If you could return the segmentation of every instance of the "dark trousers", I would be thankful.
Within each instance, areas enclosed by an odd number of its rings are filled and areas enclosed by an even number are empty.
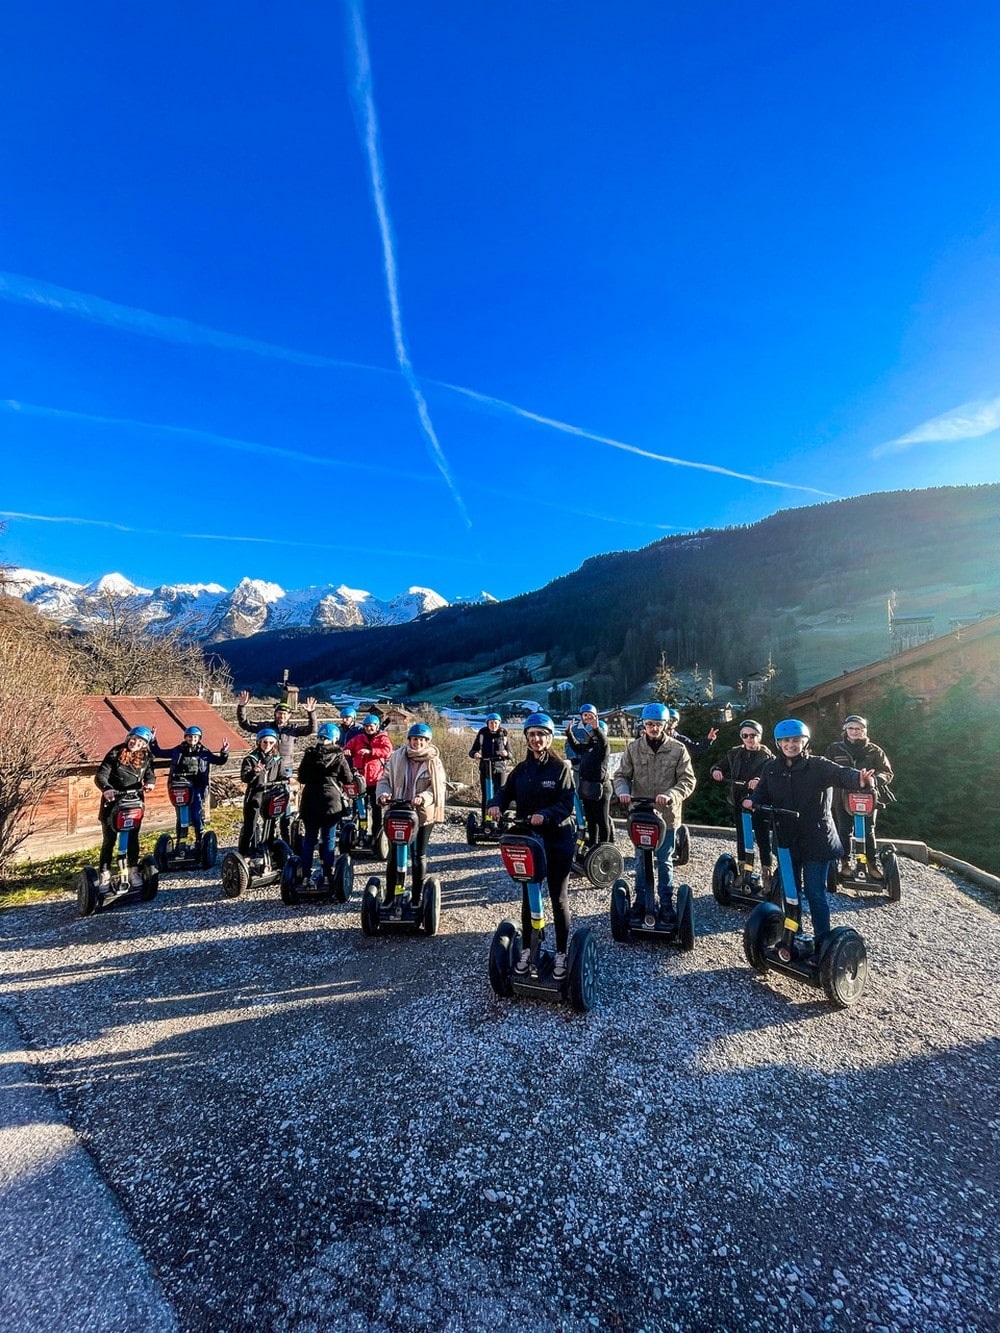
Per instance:
[[[336,855],[337,837],[337,830],[343,812],[323,816],[320,820],[303,820],[304,827],[301,856],[303,870],[306,875],[310,873],[316,848],[319,845],[320,856],[324,871],[329,874],[332,870]]]
[[[853,835],[854,817],[848,810],[837,807],[833,810],[835,824],[844,850],[844,859],[848,858],[851,853],[851,840]],[[874,832],[877,814],[877,809],[873,811],[866,823],[865,846],[866,856],[870,864],[876,856],[877,846]]]
[[[547,884],[551,902],[557,952],[567,952],[570,926],[569,893],[568,888],[575,846],[575,834],[571,827],[554,830],[543,835],[547,866]],[[522,935],[523,947],[529,947],[531,939],[531,916],[526,883],[522,888]]]
[[[366,787],[367,809],[370,835],[373,841],[382,830],[384,817],[382,807],[376,797],[377,786],[373,784]]]
[[[426,866],[426,853],[433,826],[429,823],[418,826],[417,830],[409,844],[409,866],[411,882],[411,900],[418,900],[422,892]],[[396,847],[391,844],[386,869],[387,886],[390,898],[395,892],[397,878],[396,857]]]
[[[614,841],[610,816],[610,792],[595,800],[581,798],[586,828],[586,839],[588,846]]]
[[[99,865],[100,870],[111,870],[115,859],[115,851],[118,834],[117,830],[107,821],[102,821],[102,841]],[[129,830],[127,846],[127,863],[130,868],[138,865],[139,857],[139,834],[138,829]]]
[[[247,796],[244,801],[243,822],[239,838],[238,847],[239,852],[245,856],[250,854],[254,845],[256,825],[261,813],[263,798],[263,792],[255,795]]]

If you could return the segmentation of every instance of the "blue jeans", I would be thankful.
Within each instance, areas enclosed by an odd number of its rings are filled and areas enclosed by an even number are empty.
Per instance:
[[[805,897],[809,905],[815,941],[817,945],[830,933],[831,921],[827,889],[827,878],[830,861],[808,861],[804,863],[792,862],[796,886],[800,894]]]
[[[339,814],[317,824],[304,821],[301,858],[304,876],[308,876],[311,872],[315,850],[318,843],[323,870],[327,873],[331,873],[337,852],[337,830],[341,815]]]
[[[674,882],[672,857],[675,843],[675,829],[671,828],[666,831],[663,843],[655,854],[655,869],[659,903],[662,908],[673,908],[673,886]],[[642,903],[646,889],[645,864],[645,855],[637,849],[635,857],[635,883],[637,899]]]

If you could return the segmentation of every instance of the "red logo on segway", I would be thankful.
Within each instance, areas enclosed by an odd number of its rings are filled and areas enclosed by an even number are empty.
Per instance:
[[[505,868],[510,876],[515,879],[530,881],[534,879],[534,857],[531,849],[523,845],[501,845],[501,855]]]
[[[190,785],[186,782],[182,783],[168,783],[168,790],[172,804],[176,807],[184,806],[190,804]]]
[[[406,816],[388,816],[385,826],[387,835],[390,841],[397,844],[404,844],[409,842],[413,833],[416,821],[412,817]]]
[[[271,798],[268,804],[268,813],[269,817],[274,818],[279,817],[285,814],[287,810],[289,797],[287,791],[275,795]]]
[[[873,792],[865,791],[864,792],[848,793],[847,800],[849,810],[851,814],[864,816],[872,814],[875,808],[875,797]]]

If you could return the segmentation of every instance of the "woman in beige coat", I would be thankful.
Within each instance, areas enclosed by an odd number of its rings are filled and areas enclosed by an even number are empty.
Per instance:
[[[426,851],[434,824],[444,819],[446,780],[438,749],[432,743],[432,729],[424,723],[415,723],[408,731],[406,744],[395,749],[387,761],[376,790],[377,797],[381,805],[388,806],[393,800],[412,803],[418,818],[418,826],[410,847],[410,861],[412,873],[411,908],[419,908],[425,875]],[[394,848],[390,848],[387,870],[387,885],[390,895],[395,891],[396,858]]]

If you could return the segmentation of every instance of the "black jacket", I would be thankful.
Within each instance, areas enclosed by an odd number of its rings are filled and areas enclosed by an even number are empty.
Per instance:
[[[742,744],[729,749],[719,762],[713,766],[713,771],[717,769],[731,782],[746,783],[759,775],[765,764],[776,757],[767,747],[762,745],[756,751],[750,751]],[[730,785],[727,792],[727,802],[733,805],[733,790]],[[740,800],[747,793],[740,792]]]
[[[512,755],[509,746],[509,738],[508,731],[501,727],[495,732],[491,732],[487,725],[478,730],[474,744],[469,753],[470,758],[478,759],[482,762],[504,763],[512,761]]]
[[[102,792],[108,788],[120,792],[128,791],[132,795],[137,795],[144,799],[144,789],[147,784],[152,785],[156,782],[152,762],[152,756],[148,755],[144,764],[136,768],[122,762],[119,756],[124,749],[124,745],[117,745],[106,754],[95,775],[95,784]],[[114,803],[102,801],[100,815],[103,819]]]
[[[162,748],[154,741],[150,747],[152,755],[156,758],[170,758],[169,777],[178,777],[188,779],[196,790],[205,791],[209,785],[209,770],[211,765],[220,765],[226,763],[226,758],[213,752],[199,742],[196,748],[185,742],[173,748]]]
[[[241,779],[246,785],[244,800],[245,804],[259,796],[266,787],[278,781],[283,771],[281,754],[277,751],[266,757],[257,749],[244,757],[241,766]],[[258,764],[263,765],[263,771],[259,774],[255,771]]]
[[[588,733],[588,739],[582,745],[575,739],[574,744],[579,756],[578,769],[578,776],[581,781],[600,783],[605,790],[605,794],[610,794],[610,782],[608,778],[608,760],[610,748],[607,734],[598,728]]]
[[[855,792],[861,788],[860,773],[818,756],[801,755],[790,761],[782,755],[768,761],[761,771],[759,784],[750,796],[753,806],[768,805],[799,812],[789,846],[794,862],[827,861],[840,858],[845,854],[831,815],[831,796],[833,787]]]
[[[514,805],[519,818],[526,819],[535,814],[543,814],[544,822],[538,830],[542,835],[574,822],[574,788],[572,770],[566,761],[550,753],[541,763],[531,753],[513,769],[503,785],[498,802],[501,809],[505,810]]]
[[[306,823],[319,823],[324,819],[341,813],[345,804],[343,785],[354,781],[354,774],[347,757],[339,746],[318,744],[307,747],[298,768],[298,778],[302,786],[300,813]]]
[[[830,745],[825,752],[827,758],[840,765],[858,769],[874,769],[878,786],[888,786],[893,781],[893,772],[889,759],[881,748],[866,738],[853,742],[843,737]],[[884,807],[885,803],[876,797],[877,806]]]
[[[238,704],[236,714],[236,723],[244,733],[255,736],[260,729],[271,728],[276,732],[279,738],[278,749],[283,768],[290,771],[293,767],[296,738],[317,733],[316,711],[308,712],[306,722],[290,723],[278,727],[272,718],[254,722],[248,719],[246,705]]]

